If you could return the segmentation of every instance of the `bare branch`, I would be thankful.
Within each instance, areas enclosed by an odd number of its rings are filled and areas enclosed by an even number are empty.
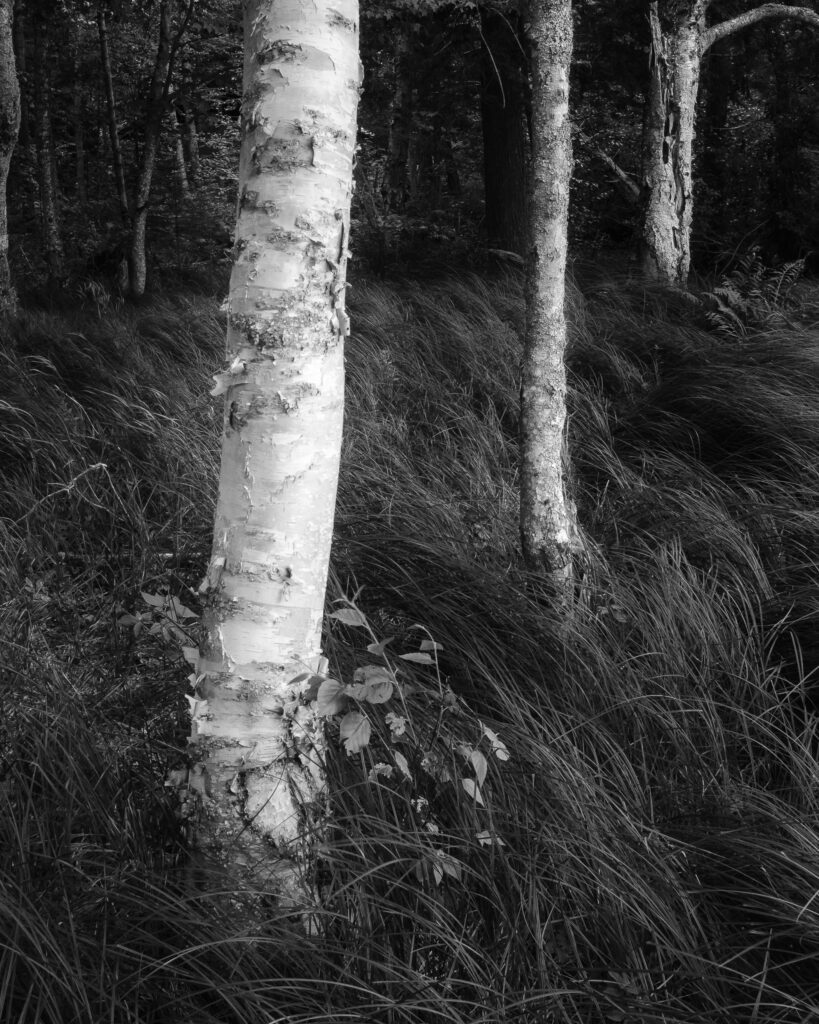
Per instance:
[[[640,189],[633,176],[619,166],[610,155],[598,147],[592,138],[585,133],[576,125],[572,125],[572,131],[577,140],[612,171],[626,190],[630,199],[636,202],[640,197]]]
[[[745,12],[723,22],[712,26],[706,30],[702,37],[701,48],[702,53],[719,40],[735,32],[762,20],[770,18],[786,18],[803,22],[819,29],[819,13],[806,7],[792,7],[778,3],[766,3],[752,10]]]

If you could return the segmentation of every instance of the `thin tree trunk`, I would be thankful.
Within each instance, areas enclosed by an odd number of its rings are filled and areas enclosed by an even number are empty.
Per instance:
[[[525,77],[522,48],[514,23],[507,17],[484,9],[481,14],[482,38],[481,63],[481,119],[483,139],[484,186],[484,204],[487,241],[491,246],[521,255],[525,252],[528,234],[526,204],[526,161],[527,155]]]
[[[7,185],[10,162],[17,139],[20,121],[20,93],[16,71],[13,41],[13,15],[12,0],[0,0],[0,317],[16,310],[16,295],[11,276],[8,255],[9,245],[7,207]]]
[[[302,869],[312,827],[320,829],[324,811],[321,724],[304,695],[306,674],[323,672],[321,641],[324,596],[332,534],[343,415],[343,341],[348,332],[344,296],[359,77],[357,0],[320,0],[306,8],[300,0],[247,0],[244,11],[245,42],[239,206],[234,265],[230,284],[226,367],[213,393],[224,390],[226,410],[213,554],[204,588],[210,592],[207,632],[192,697],[193,787],[203,802],[198,842],[235,871],[247,871],[259,885],[277,886],[284,902],[303,904],[308,883]]]
[[[132,296],[139,297],[144,294],[147,281],[146,252],[146,234],[149,199],[165,104],[170,81],[172,55],[171,44],[171,17],[173,0],[162,0],[159,13],[159,39],[146,110],[146,119],[141,162],[134,196],[132,230],[130,252],[130,291]]]
[[[397,26],[394,45],[394,81],[392,110],[388,139],[385,198],[390,208],[401,209],[407,200],[409,192],[409,161],[412,130],[413,108],[413,62],[411,25],[405,22]]]
[[[120,143],[108,36],[107,23],[104,9],[100,8],[97,15],[97,20],[100,49],[100,54],[105,92],[109,139],[111,148],[113,168],[121,218],[125,226],[130,225],[130,211]]]
[[[48,22],[41,14],[35,13],[33,19],[33,65],[35,119],[40,215],[44,249],[50,278],[58,282],[64,278],[64,256],[60,230],[53,159],[50,102],[50,87],[48,69]]]
[[[169,97],[170,101],[167,114],[167,126],[170,137],[170,141],[173,152],[177,184],[182,199],[190,198],[190,187],[186,165],[182,138],[179,127],[176,110],[171,93]]]
[[[195,113],[190,109],[186,109],[184,117],[184,136],[188,165],[188,179],[190,186],[195,188],[198,183],[200,170],[199,144]]]
[[[573,41],[571,0],[532,0],[529,8],[527,30],[530,53],[532,121],[532,156],[529,187],[530,238],[526,267],[526,320],[522,390],[521,455],[521,535],[524,557],[531,569],[545,571],[565,600],[570,599],[573,582],[572,554],[577,541],[574,507],[565,494],[566,376],[565,364],[566,326],[564,309],[569,193],[572,169],[572,147],[569,114],[569,73]]]
[[[81,68],[82,40],[82,22],[78,19],[73,26],[73,43],[74,53],[73,57],[74,73],[73,110],[75,154],[76,192],[77,201],[80,207],[87,206],[84,128],[85,115]]]

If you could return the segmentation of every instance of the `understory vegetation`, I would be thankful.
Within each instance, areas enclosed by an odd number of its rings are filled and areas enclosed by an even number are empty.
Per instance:
[[[789,277],[784,288],[746,267],[746,274],[691,298],[578,268],[570,291],[571,485],[583,532],[574,614],[567,626],[543,582],[523,570],[515,523],[522,287],[517,276],[436,278],[435,282],[352,281],[347,418],[327,624],[331,673],[347,685],[367,666],[380,666],[392,682],[389,701],[368,707],[369,743],[348,754],[335,717],[328,723],[332,827],[310,868],[319,899],[312,919],[221,886],[185,849],[185,826],[164,782],[185,764],[187,649],[198,644],[199,586],[210,552],[221,410],[208,393],[223,350],[222,283],[164,291],[138,307],[121,304],[99,286],[62,309],[21,313],[0,349],[0,1018],[22,1024],[397,1024],[809,1022],[819,1013],[819,799],[816,732],[819,701],[819,298]]]

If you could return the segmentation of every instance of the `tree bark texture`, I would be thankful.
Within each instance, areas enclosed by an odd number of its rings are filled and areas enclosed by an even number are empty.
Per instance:
[[[569,73],[573,40],[571,0],[531,0],[526,27],[530,53],[532,150],[529,190],[530,237],[526,265],[526,324],[522,381],[521,466],[521,534],[524,557],[532,569],[545,571],[565,595],[572,585],[572,554],[576,533],[573,509],[565,494],[566,373],[565,366],[566,326],[564,309],[569,193],[572,169],[572,147],[569,114]]]
[[[487,242],[494,247],[524,255],[528,235],[526,209],[526,170],[527,148],[524,54],[515,21],[484,9],[481,15],[481,120],[483,139],[484,183],[484,204]]]
[[[18,141],[21,146],[26,146],[29,142],[29,122],[28,111],[25,99],[27,81],[26,38],[25,26],[26,22],[26,13],[24,0],[14,0],[13,7],[13,35],[18,87],[20,95],[20,123],[18,135]]]
[[[16,311],[16,295],[10,272],[8,253],[9,248],[7,202],[7,185],[10,162],[17,139],[20,121],[20,92],[16,72],[13,39],[13,0],[0,0],[0,316]]]
[[[690,236],[693,211],[693,187],[692,168],[695,115],[702,57],[711,46],[735,32],[765,19],[784,18],[801,22],[819,29],[819,13],[806,8],[773,3],[765,4],[707,28],[706,16],[712,0],[652,0],[649,9],[651,32],[651,74],[644,121],[642,164],[643,222],[642,237],[642,264],[647,278],[677,287],[686,286],[690,265]]]
[[[642,261],[645,275],[648,279],[674,286],[686,286],[690,267],[690,236],[693,208],[693,181],[692,174],[694,125],[701,59],[701,41],[704,30],[707,0],[665,1],[661,10],[658,0],[654,0],[650,5],[651,46],[650,57],[650,80],[644,124],[642,164],[643,204]]]
[[[302,903],[311,822],[320,824],[323,811],[322,730],[305,691],[309,675],[322,672],[321,634],[341,443],[344,392],[343,343],[348,330],[344,299],[357,102],[360,84],[357,0],[320,0],[307,6],[300,0],[246,0],[244,10],[245,49],[238,218],[228,306],[227,363],[213,393],[224,391],[226,411],[212,559],[203,589],[209,593],[206,634],[191,700],[194,771],[204,797],[198,840],[219,861],[251,873],[257,885],[275,886],[284,902]]]
[[[173,155],[178,189],[182,198],[190,198],[190,187],[184,153],[183,141],[179,126],[175,104],[173,102],[171,93],[166,119],[166,123]]]
[[[50,80],[48,66],[48,19],[40,13],[33,12],[33,67],[36,145],[41,228],[48,273],[52,280],[59,281],[64,278],[64,254],[61,236],[56,191],[55,168],[51,123],[51,109]]]
[[[123,225],[130,225],[130,211],[120,143],[110,53],[106,15],[101,7],[97,15],[100,55],[106,101],[106,109],[114,175],[118,201]]]

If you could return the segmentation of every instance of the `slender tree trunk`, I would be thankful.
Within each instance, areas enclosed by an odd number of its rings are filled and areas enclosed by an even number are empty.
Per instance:
[[[16,71],[13,41],[13,13],[12,0],[0,0],[0,317],[16,310],[16,295],[11,277],[8,255],[9,246],[7,204],[7,185],[10,162],[17,139],[20,121],[20,93]]]
[[[190,198],[190,187],[186,165],[182,138],[179,127],[176,110],[171,93],[167,116],[167,126],[174,157],[175,171],[179,192],[183,199]]]
[[[147,281],[146,250],[146,235],[149,200],[166,99],[170,81],[172,55],[171,46],[171,20],[173,0],[162,0],[159,12],[159,39],[146,109],[146,119],[142,155],[134,197],[130,257],[130,291],[132,296],[139,297],[144,294]]]
[[[574,507],[565,495],[566,375],[565,365],[566,327],[564,308],[569,192],[572,169],[572,147],[569,114],[569,73],[573,41],[571,0],[532,0],[528,12],[527,29],[530,57],[532,120],[532,155],[529,189],[530,236],[526,267],[526,326],[522,382],[521,465],[521,535],[524,558],[531,569],[546,571],[563,597],[570,599],[573,578],[572,555],[577,536]]]
[[[407,200],[409,191],[409,162],[413,112],[413,68],[412,35],[410,23],[402,23],[396,30],[394,49],[394,83],[392,112],[388,140],[385,199],[391,209],[401,209]]]
[[[666,4],[673,9],[666,17],[662,16],[656,0],[650,6],[651,46],[651,74],[644,125],[642,165],[644,219],[642,237],[642,262],[646,277],[673,286],[685,286],[690,268],[690,234],[693,210],[692,159],[696,105],[701,59],[701,37],[705,27],[706,0],[688,0],[681,4]]]
[[[84,127],[85,118],[84,97],[82,86],[81,62],[82,56],[82,22],[78,19],[74,24],[72,32],[74,53],[73,58],[74,74],[73,111],[75,152],[76,194],[78,205],[83,208],[87,203]]]
[[[486,233],[490,246],[523,255],[527,242],[526,179],[526,161],[527,157],[525,75],[522,46],[514,23],[507,17],[483,9],[481,16],[482,38],[481,63],[481,119],[483,138],[484,194]]]
[[[37,11],[33,17],[33,65],[35,120],[41,227],[49,277],[57,282],[64,278],[64,256],[60,230],[53,159],[50,101],[50,86],[48,68],[48,21]]]
[[[125,226],[130,225],[130,212],[119,135],[113,79],[108,38],[107,22],[104,9],[100,8],[97,15],[100,55],[105,93],[109,137],[117,195],[122,221]]]
[[[307,675],[324,671],[321,644],[324,596],[332,533],[343,414],[343,341],[348,332],[344,296],[359,77],[357,0],[319,0],[307,7],[299,0],[246,0],[240,191],[234,265],[230,284],[226,368],[218,377],[214,394],[224,391],[226,409],[213,553],[203,591],[210,591],[206,641],[199,662],[192,705],[193,780],[189,790],[202,798],[199,844],[238,871],[246,870],[258,884],[278,887],[284,902],[303,903],[307,881],[303,869],[311,825],[320,828],[324,811],[321,725],[304,695]]]
[[[188,177],[189,185],[195,188],[199,180],[199,149],[198,134],[195,113],[192,109],[186,109],[184,119],[184,138],[188,164]]]

